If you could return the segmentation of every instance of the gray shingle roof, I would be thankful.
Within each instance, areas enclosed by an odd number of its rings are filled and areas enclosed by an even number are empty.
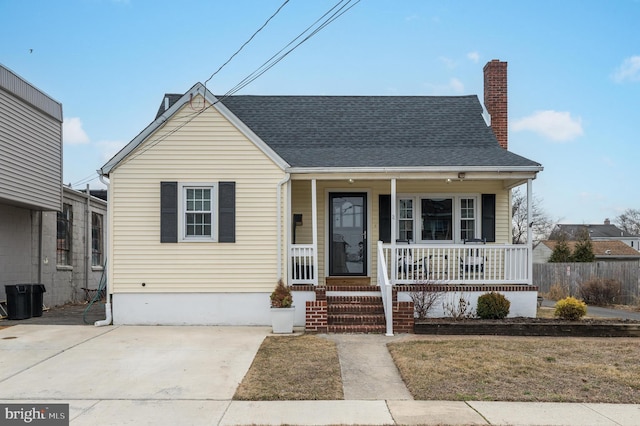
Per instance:
[[[558,224],[549,237],[550,240],[555,240],[559,239],[560,233],[564,233],[567,237],[567,239],[577,239],[581,231],[586,229],[588,231],[591,238],[612,238],[635,237],[635,235],[625,231],[612,224]]]
[[[491,129],[482,118],[482,108],[477,96],[243,96],[223,98],[222,103],[286,161],[293,167],[414,167],[445,166],[534,167],[540,165],[500,147]]]

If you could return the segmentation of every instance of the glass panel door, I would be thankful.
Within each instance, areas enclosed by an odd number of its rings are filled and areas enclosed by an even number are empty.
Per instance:
[[[367,218],[366,214],[367,206],[366,193],[329,193],[329,200],[329,276],[344,276],[348,275],[363,276],[367,275]]]

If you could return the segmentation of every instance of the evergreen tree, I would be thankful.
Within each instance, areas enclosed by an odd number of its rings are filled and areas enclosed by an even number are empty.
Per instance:
[[[568,245],[566,238],[566,234],[562,233],[559,237],[557,241],[553,251],[548,261],[550,263],[564,263],[573,261],[571,250]]]
[[[573,258],[574,262],[592,262],[596,259],[593,251],[593,246],[588,232],[586,228],[580,232],[574,249]]]

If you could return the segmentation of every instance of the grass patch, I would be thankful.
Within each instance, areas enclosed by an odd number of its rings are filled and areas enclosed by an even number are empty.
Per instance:
[[[336,346],[334,342],[311,335],[293,336],[269,336],[265,338],[248,372],[234,395],[234,400],[265,400],[269,401],[282,400],[339,400],[344,399],[339,360]]]
[[[532,338],[464,338],[422,340],[418,339],[388,344],[389,350],[409,390],[416,400],[476,400],[521,401],[622,403],[640,403],[640,352],[637,340],[622,339]]]

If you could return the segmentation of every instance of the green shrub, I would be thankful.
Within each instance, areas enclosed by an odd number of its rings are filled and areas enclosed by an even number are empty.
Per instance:
[[[620,281],[610,278],[593,278],[581,283],[579,289],[581,297],[587,304],[603,306],[619,303],[622,290]]]
[[[494,292],[482,294],[478,299],[476,312],[479,317],[483,319],[503,319],[508,315],[510,307],[510,301],[502,294]]]
[[[573,297],[567,297],[567,298],[560,300],[556,303],[555,308],[554,316],[558,317],[565,320],[578,320],[582,317],[587,314],[587,306],[584,302]]]

